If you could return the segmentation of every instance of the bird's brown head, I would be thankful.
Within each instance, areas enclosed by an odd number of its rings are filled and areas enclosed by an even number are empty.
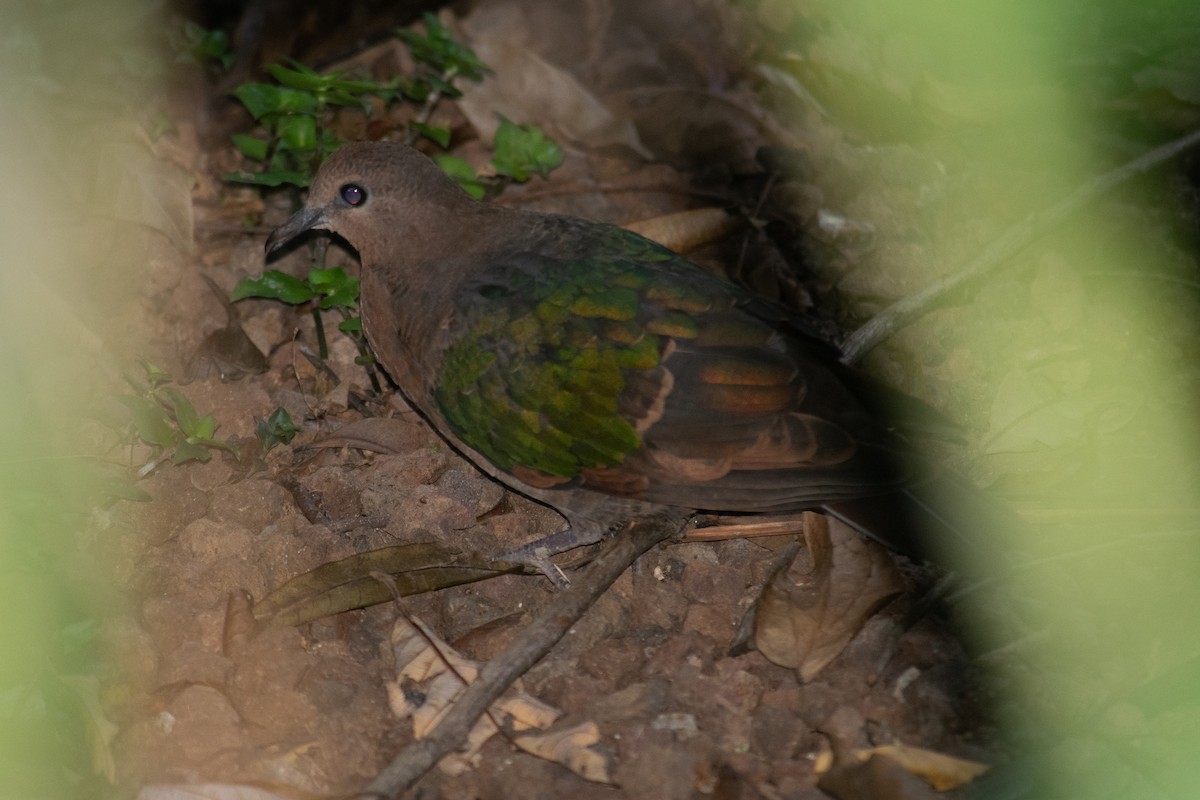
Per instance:
[[[319,169],[311,186],[306,204],[268,237],[265,250],[269,256],[308,230],[324,230],[337,234],[357,250],[366,264],[381,254],[412,244],[412,238],[447,216],[467,210],[475,203],[462,189],[427,157],[407,145],[390,142],[360,142],[345,145],[330,156]]]

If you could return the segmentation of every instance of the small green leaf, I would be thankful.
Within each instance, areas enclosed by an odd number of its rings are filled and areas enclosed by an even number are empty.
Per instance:
[[[259,138],[243,134],[234,134],[232,138],[235,146],[243,155],[254,160],[261,161],[267,159],[268,149],[268,142]]]
[[[207,448],[199,444],[186,441],[181,441],[172,455],[172,462],[176,465],[190,461],[206,462],[210,460],[211,454]]]
[[[287,411],[281,407],[277,408],[265,421],[256,417],[255,422],[256,437],[262,442],[265,450],[269,450],[277,444],[290,442],[299,431]]]
[[[158,397],[172,409],[180,430],[189,438],[204,440],[211,439],[215,430],[215,419],[211,416],[200,418],[193,405],[183,393],[174,387],[164,387],[158,391]]]
[[[310,93],[259,83],[246,83],[234,90],[234,94],[246,107],[257,121],[270,114],[297,113],[315,113],[317,109],[316,99]]]
[[[423,78],[423,82],[428,85],[431,92],[436,91],[451,99],[457,99],[463,95],[453,84],[453,76],[450,76],[448,79],[438,75],[427,75]]]
[[[184,38],[193,57],[200,61],[208,59],[217,61],[225,71],[232,65],[234,57],[230,50],[230,44],[227,34],[220,30],[207,30],[196,23],[189,20],[184,22],[183,29]]]
[[[171,375],[164,370],[153,363],[143,359],[141,363],[147,374],[147,378],[151,386],[155,387],[164,383],[170,382],[172,379]]]
[[[309,270],[307,279],[309,283],[317,293],[325,293],[330,287],[334,287],[343,282],[347,274],[343,268],[339,267],[321,268],[314,267]]]
[[[118,399],[130,412],[137,436],[145,443],[164,448],[173,447],[179,438],[164,409],[157,403],[147,398],[138,396],[123,396]]]
[[[397,93],[410,100],[420,103],[425,102],[429,96],[432,90],[428,83],[422,79],[410,80],[399,79],[395,88]]]
[[[278,64],[267,65],[265,69],[274,79],[284,86],[289,88],[311,92],[324,88],[329,79],[312,69],[292,60],[293,70]]]
[[[360,91],[345,91],[337,86],[319,96],[323,104],[330,106],[360,107],[364,112],[370,111],[370,105],[361,97],[368,92]]]
[[[450,142],[451,132],[448,128],[428,125],[417,121],[413,121],[408,124],[420,134],[430,139],[438,144],[442,147],[448,147]]]
[[[478,81],[491,71],[470,48],[456,42],[434,14],[426,13],[422,19],[426,30],[424,35],[409,29],[400,29],[396,31],[397,36],[407,45],[414,60],[430,67],[439,73],[452,76],[459,75],[473,81]]]
[[[225,174],[222,179],[232,182],[272,187],[288,184],[302,188],[307,187],[311,180],[311,176],[301,172],[292,170],[274,170],[269,172],[257,173],[242,172]]]
[[[438,166],[447,174],[456,180],[461,182],[465,180],[476,180],[476,175],[474,170],[469,163],[462,159],[448,154],[436,154],[434,159]]]
[[[317,294],[308,283],[278,270],[272,270],[264,273],[259,279],[242,278],[235,287],[230,299],[235,301],[248,297],[260,297],[278,300],[282,302],[294,305],[306,302],[314,298]]]
[[[481,199],[487,191],[485,185],[479,180],[470,164],[464,160],[448,154],[438,154],[433,157],[439,167],[451,177],[455,179],[463,189],[476,199]]]
[[[330,131],[326,129],[321,131],[320,147],[321,153],[323,157],[327,156],[342,146],[343,142],[335,135]]]
[[[362,324],[361,317],[357,316],[345,320],[338,324],[338,329],[343,332],[351,334],[362,334]]]
[[[348,274],[340,267],[322,269],[312,268],[309,273],[309,283],[317,294],[322,295],[320,307],[326,309],[337,307],[354,308],[357,303],[359,291],[359,279]]]
[[[356,98],[366,94],[386,92],[388,87],[375,81],[367,80],[348,80],[339,78],[329,87],[332,94]]]
[[[563,150],[554,142],[546,138],[543,132],[534,125],[517,125],[500,115],[501,123],[495,135],[495,150],[492,162],[498,174],[508,176],[519,182],[527,180],[535,173],[544,178],[563,161]]]
[[[183,429],[190,437],[203,441],[212,441],[214,436],[216,427],[215,417],[210,414],[196,420],[190,429]]]
[[[315,117],[306,115],[290,115],[279,118],[275,126],[275,134],[279,137],[281,147],[294,151],[310,151],[315,149],[317,144],[317,123]]]
[[[361,96],[376,91],[381,87],[374,81],[342,79],[347,70],[342,70],[324,75],[291,59],[292,68],[275,65],[268,66],[267,71],[283,86],[311,94],[319,108],[333,105],[352,106],[361,104]]]

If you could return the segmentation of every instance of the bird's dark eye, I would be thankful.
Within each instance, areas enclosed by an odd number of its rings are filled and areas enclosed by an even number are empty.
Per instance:
[[[367,193],[365,189],[359,185],[354,183],[349,183],[342,186],[339,190],[339,194],[342,200],[352,207],[362,205],[367,199]]]

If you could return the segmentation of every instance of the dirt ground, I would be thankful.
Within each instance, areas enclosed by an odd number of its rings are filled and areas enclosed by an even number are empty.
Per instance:
[[[112,703],[118,783],[122,789],[185,783],[255,784],[287,796],[348,795],[363,786],[413,739],[412,724],[392,714],[386,684],[397,677],[391,635],[400,610],[390,603],[293,626],[268,627],[231,640],[230,598],[246,592],[257,602],[286,581],[329,562],[400,543],[448,542],[491,552],[559,529],[558,515],[500,489],[447,447],[391,390],[375,396],[350,341],[333,333],[327,371],[318,371],[300,353],[316,341],[308,310],[259,299],[237,303],[238,323],[270,360],[266,371],[225,381],[204,353],[209,336],[227,325],[226,310],[200,277],[207,274],[227,293],[238,279],[262,272],[264,236],[289,215],[287,198],[221,182],[240,162],[226,138],[203,144],[206,127],[190,114],[212,102],[209,85],[195,78],[173,103],[175,131],[159,150],[193,179],[194,250],[160,241],[141,292],[147,357],[175,376],[195,376],[180,388],[199,412],[216,416],[219,438],[241,446],[242,461],[217,453],[208,463],[164,464],[137,484],[153,499],[116,504],[94,523],[110,531],[112,571],[129,610],[103,623],[101,640],[121,661],[123,700]],[[899,563],[903,589],[814,677],[773,663],[752,647],[733,649],[743,617],[758,601],[779,555],[795,536],[660,545],[642,558],[523,679],[523,691],[563,712],[562,725],[593,721],[615,789],[516,749],[502,736],[488,741],[470,770],[429,772],[414,796],[453,798],[820,798],[815,763],[829,750],[903,744],[989,764],[1005,758],[990,709],[995,697],[940,606],[911,613],[937,576],[919,564]],[[586,43],[565,35],[567,11],[532,14],[523,2],[486,4],[459,21],[468,40],[501,77],[529,68],[528,53],[579,83],[570,106],[525,115],[565,145],[567,161],[549,179],[509,190],[499,202],[625,224],[700,207],[730,208],[769,225],[740,226],[693,253],[695,258],[795,307],[832,336],[848,314],[861,318],[921,282],[922,243],[905,222],[920,193],[941,186],[937,167],[907,148],[858,150],[811,108],[784,118],[763,106],[739,60],[753,43],[735,33],[745,21],[720,3],[613,4],[604,20],[585,15]],[[544,577],[512,575],[408,597],[402,607],[469,658],[484,662],[500,652],[557,593]],[[913,370],[927,368],[922,395],[933,403],[960,392],[970,370],[950,336],[932,344],[915,364],[884,353],[872,367],[911,391]],[[441,111],[456,132],[458,154],[477,163],[486,158],[473,124],[503,104],[487,87]],[[302,430],[293,441],[254,458],[254,423],[284,407]],[[390,419],[384,447],[357,447],[327,435],[367,417]],[[758,154],[768,144],[803,154],[804,168],[772,186]],[[855,170],[894,173],[892,195],[859,196],[839,181]],[[886,789],[843,790],[839,797],[924,797],[933,790],[908,775],[890,778]],[[592,130],[573,129],[585,93],[602,97],[614,116]],[[875,240],[890,242],[891,273],[867,278]],[[386,70],[389,49],[355,53],[341,65]],[[303,275],[307,253],[298,251],[273,267]],[[328,262],[356,270],[353,253],[333,245]],[[367,133],[349,114],[340,133],[350,139]],[[816,235],[831,208],[843,222]],[[504,26],[524,19],[519,41]]]

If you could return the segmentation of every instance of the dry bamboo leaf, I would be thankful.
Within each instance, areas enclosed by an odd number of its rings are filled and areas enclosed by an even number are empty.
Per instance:
[[[668,214],[625,225],[626,229],[637,233],[677,252],[688,252],[717,240],[744,224],[744,220],[720,208],[709,207]]]
[[[360,553],[323,565],[293,578],[278,587],[255,605],[253,611],[255,618],[265,625],[278,627],[299,624],[346,611],[388,601],[391,596],[387,588],[372,576],[373,571],[391,575],[401,595],[406,596],[493,577],[506,572],[488,560],[434,543],[413,543]]]

